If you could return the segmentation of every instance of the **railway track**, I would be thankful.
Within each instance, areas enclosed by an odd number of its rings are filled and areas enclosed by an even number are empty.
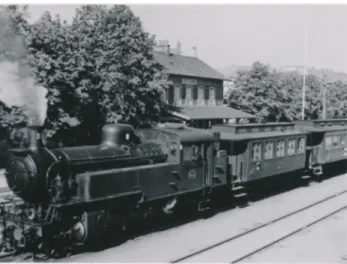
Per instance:
[[[346,201],[347,195],[347,189],[327,197],[304,207],[300,209],[284,215],[266,223],[258,226],[240,234],[234,235],[229,238],[201,249],[192,253],[173,260],[168,262],[176,263],[181,262],[218,261],[215,256],[222,261],[234,263],[238,262],[280,241],[300,231],[304,228],[315,223],[323,220],[333,214],[346,208],[345,204],[341,207],[318,219],[303,226],[299,226],[297,229],[293,230],[287,234],[272,240],[267,243],[263,242],[249,250],[242,255],[237,252],[232,252],[231,248],[239,248],[243,250],[247,248],[247,245],[235,246],[229,243],[239,243],[239,239],[251,240],[251,242],[248,246],[248,249],[254,243],[253,238],[257,231],[262,231],[266,236],[266,232],[272,232],[270,231],[265,231],[271,226],[275,224],[283,225],[282,221],[294,216],[301,215],[301,213],[312,208],[316,208],[318,205],[325,204],[329,201],[335,200],[335,199],[344,195],[342,200]],[[6,257],[0,261],[30,261],[31,255],[30,253],[19,254],[19,255]],[[14,195],[10,192],[0,193],[0,201],[6,197]],[[225,258],[216,251],[228,252],[224,256],[232,256],[229,258]],[[46,259],[42,256],[37,256],[39,257],[38,261],[49,261],[53,259]],[[143,233],[142,234],[148,233],[149,230]],[[151,230],[152,232],[158,230]],[[226,248],[221,249],[222,246]],[[165,228],[164,226],[159,229]],[[195,219],[197,217],[191,217]],[[263,235],[262,237],[267,237]]]
[[[170,261],[171,263],[188,262],[220,262],[237,263],[291,236],[292,236],[306,228],[320,222],[329,217],[347,208],[347,190],[343,190],[333,195],[327,197],[302,208],[291,212],[273,220],[241,233],[230,237],[222,241],[215,243],[189,254],[177,258]]]

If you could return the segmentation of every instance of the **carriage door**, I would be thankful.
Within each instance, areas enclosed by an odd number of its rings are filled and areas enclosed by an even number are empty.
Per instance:
[[[227,151],[225,150],[220,149],[220,142],[216,142],[214,146],[213,155],[213,159],[212,178],[212,186],[216,186],[223,185],[227,184],[227,172],[228,172],[227,168],[228,160]]]

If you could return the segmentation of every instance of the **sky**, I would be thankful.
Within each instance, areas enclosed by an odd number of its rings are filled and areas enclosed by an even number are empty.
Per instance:
[[[129,5],[134,14],[140,18],[146,31],[156,36],[156,40],[169,40],[171,46],[175,47],[178,40],[181,42],[183,54],[194,56],[193,46],[197,46],[197,57],[214,67],[220,69],[233,65],[251,65],[255,60],[267,63],[275,67],[293,65],[305,65],[305,20],[307,25],[307,66],[328,69],[347,73],[347,5],[276,5],[270,4],[252,5],[170,5],[146,4],[148,5]],[[29,9],[32,21],[37,20],[45,10],[53,14],[59,14],[62,18],[70,22],[78,5],[55,5],[32,5]]]

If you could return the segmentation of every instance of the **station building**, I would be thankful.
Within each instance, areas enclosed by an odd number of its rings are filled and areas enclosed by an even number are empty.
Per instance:
[[[181,54],[179,42],[176,49],[170,49],[170,44],[166,41],[162,41],[155,47],[154,56],[155,60],[164,67],[169,76],[169,80],[173,84],[163,93],[163,100],[169,104],[175,106],[179,110],[170,112],[170,117],[162,117],[160,121],[174,120],[187,123],[190,126],[198,128],[208,128],[213,124],[220,124],[228,122],[232,120],[236,122],[240,119],[252,119],[256,116],[228,107],[223,104],[223,83],[226,79],[222,74],[195,56],[186,56]]]

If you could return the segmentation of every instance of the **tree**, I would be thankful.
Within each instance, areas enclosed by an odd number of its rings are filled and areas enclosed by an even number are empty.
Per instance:
[[[163,88],[167,87],[167,79],[160,66],[154,59],[152,54],[154,41],[143,29],[140,21],[127,6],[117,5],[109,8],[101,5],[88,5],[78,9],[71,25],[61,22],[58,16],[54,20],[47,12],[38,22],[33,25],[30,44],[31,64],[36,68],[35,73],[40,83],[48,89],[48,107],[46,123],[51,135],[61,138],[74,135],[83,141],[99,142],[99,134],[100,128],[104,123],[126,122],[137,126],[144,121],[157,119],[162,109],[160,97]]]
[[[258,116],[263,121],[273,121],[286,120],[288,119],[284,110],[283,111],[282,103],[284,99],[278,75],[270,71],[269,66],[263,64],[259,62],[255,62],[249,70],[243,70],[239,71],[235,81],[235,89],[230,94],[228,100],[229,106]]]

